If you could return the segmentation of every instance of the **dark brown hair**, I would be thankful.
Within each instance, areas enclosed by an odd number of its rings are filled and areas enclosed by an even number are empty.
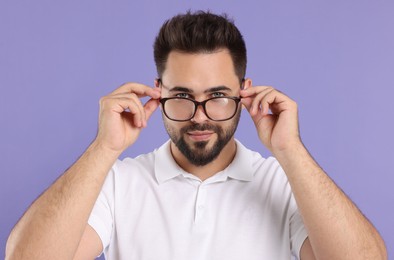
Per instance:
[[[187,13],[177,15],[165,22],[162,26],[154,42],[154,55],[158,76],[161,77],[165,69],[166,63],[168,56],[171,51],[178,51],[188,53],[210,53],[222,48],[228,49],[233,61],[235,72],[241,81],[245,77],[247,59],[246,54],[246,45],[240,32],[231,20],[225,15],[217,15],[209,12],[199,11],[193,13],[189,10]]]

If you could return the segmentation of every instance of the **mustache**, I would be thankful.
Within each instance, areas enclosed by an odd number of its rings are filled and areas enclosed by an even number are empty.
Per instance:
[[[220,132],[221,130],[221,128],[217,126],[209,124],[195,124],[187,126],[186,126],[181,129],[181,133],[185,133],[191,131],[203,131],[208,130],[216,132]]]

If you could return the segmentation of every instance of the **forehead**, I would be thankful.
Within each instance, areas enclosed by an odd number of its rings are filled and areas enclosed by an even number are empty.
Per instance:
[[[239,80],[236,74],[231,56],[227,50],[223,49],[209,53],[186,53],[174,51],[170,52],[166,65],[166,68],[162,76],[162,79],[165,85],[172,86],[184,86],[192,89],[201,90],[215,86],[227,86],[231,88],[239,88]]]

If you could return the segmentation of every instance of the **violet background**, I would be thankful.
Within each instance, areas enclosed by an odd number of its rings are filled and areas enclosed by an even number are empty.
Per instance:
[[[99,98],[126,82],[131,81],[152,85],[156,76],[152,48],[154,38],[164,20],[188,9],[200,9],[229,14],[244,35],[248,50],[248,75],[256,85],[272,85],[296,100],[299,105],[300,127],[304,143],[333,180],[341,187],[382,234],[389,251],[389,259],[394,258],[394,206],[393,177],[394,89],[394,1],[338,1],[250,1],[161,1],[157,0],[141,1],[48,1],[40,0],[32,1],[2,0],[0,6],[0,256],[4,254],[6,240],[11,229],[34,199],[74,162],[94,138],[96,133]],[[122,157],[148,152],[161,145],[168,138],[162,123],[160,114],[157,110],[135,145],[124,153]],[[270,153],[261,145],[248,114],[244,111],[236,137],[251,149],[259,151],[266,157]]]

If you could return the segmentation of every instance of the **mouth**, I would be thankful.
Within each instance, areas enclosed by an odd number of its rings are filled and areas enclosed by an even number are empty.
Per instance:
[[[189,131],[191,132],[187,132],[187,134],[191,140],[196,141],[206,141],[210,139],[210,137],[215,133],[211,131]]]

